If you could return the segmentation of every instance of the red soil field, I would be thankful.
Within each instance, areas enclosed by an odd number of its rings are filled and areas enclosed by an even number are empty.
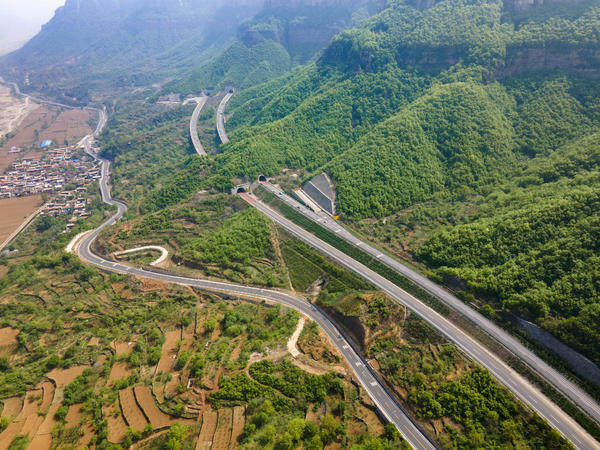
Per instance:
[[[243,429],[245,425],[245,408],[242,406],[237,406],[233,408],[233,422],[231,439],[229,448],[232,450],[238,448],[241,437],[243,433]]]
[[[136,386],[134,389],[134,393],[138,404],[149,419],[152,425],[157,429],[169,426],[176,422],[180,422],[181,423],[187,421],[184,419],[180,420],[176,420],[161,411],[155,403],[153,396],[148,387],[144,386]]]
[[[46,375],[49,379],[54,380],[57,386],[65,386],[70,383],[78,376],[87,368],[90,366],[74,366],[67,369],[54,369]]]
[[[231,436],[233,415],[233,411],[230,407],[225,409],[219,409],[218,414],[218,422],[216,430],[213,437],[213,444],[210,450],[228,450]]]
[[[165,342],[162,347],[162,355],[158,365],[157,373],[160,372],[170,372],[175,362],[177,349],[176,348],[176,343],[180,336],[180,331],[170,331],[165,334]]]
[[[119,397],[122,410],[127,424],[136,430],[142,431],[148,423],[144,415],[138,406],[133,393],[133,388],[129,387],[119,392]]]
[[[42,203],[41,196],[31,196],[27,197],[23,197],[6,199],[0,199],[0,211],[2,211],[0,218],[0,243],[1,245],[24,221],[28,217],[39,208]],[[4,342],[0,340],[0,346]]]
[[[12,397],[4,400],[4,404],[2,412],[2,416],[12,417],[11,416],[16,417],[20,412],[23,406],[23,400],[19,397]]]
[[[129,367],[129,362],[117,362],[112,366],[108,381],[110,383],[116,380],[127,377],[133,372]]]
[[[127,432],[127,426],[120,412],[116,416],[111,413],[114,408],[108,407],[103,407],[103,414],[108,423],[108,438],[109,442],[113,443],[117,443],[122,441],[125,436]]]
[[[218,414],[217,411],[205,411],[202,418],[203,420],[202,426],[197,443],[195,449],[198,450],[209,450],[212,445],[212,440],[215,430],[216,430]]]

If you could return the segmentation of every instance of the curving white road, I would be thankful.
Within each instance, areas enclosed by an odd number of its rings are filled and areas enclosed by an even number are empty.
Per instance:
[[[284,202],[314,222],[334,233],[339,237],[373,257],[408,279],[471,321],[495,339],[577,405],[591,417],[600,423],[600,405],[579,387],[570,381],[563,375],[544,361],[507,332],[479,313],[450,293],[427,278],[359,238],[335,221],[325,213],[316,213],[307,208],[269,183],[261,183],[264,187],[277,196]]]
[[[105,259],[93,253],[91,249],[93,243],[103,229],[114,224],[121,219],[128,207],[123,203],[112,198],[108,185],[110,162],[98,156],[91,148],[92,136],[88,136],[82,141],[87,153],[100,162],[102,167],[100,185],[102,198],[105,203],[117,207],[117,212],[96,229],[82,236],[77,246],[77,252],[82,260],[105,271],[200,288],[208,291],[278,303],[295,309],[317,323],[321,327],[349,364],[357,379],[373,401],[382,415],[390,422],[394,424],[403,437],[414,449],[425,450],[436,449],[437,445],[424,433],[394,398],[363,357],[354,347],[350,339],[324,314],[313,305],[303,300],[278,291],[246,286],[190,278],[161,271],[152,271],[129,266]]]
[[[192,115],[190,122],[190,133],[193,145],[198,155],[208,155],[200,142],[197,127],[199,116],[207,101],[208,97],[204,96],[196,99],[197,105]]]
[[[226,133],[225,126],[225,110],[229,101],[230,101],[234,94],[233,92],[228,92],[224,97],[220,103],[218,108],[217,115],[217,128],[218,134],[220,139],[223,144],[226,144],[230,141]]]
[[[509,389],[522,401],[533,409],[577,448],[582,449],[600,449],[600,444],[572,418],[543,394],[527,380],[515,371],[475,339],[456,326],[450,321],[416,298],[377,273],[283,217],[277,212],[260,201],[252,195],[243,193],[239,195],[278,225],[344,267],[361,276],[424,319],[428,324],[441,333],[469,357],[490,371],[494,378]],[[297,204],[294,209],[308,211],[303,205]],[[276,191],[277,196],[282,197],[281,191]]]
[[[152,250],[160,252],[161,256],[149,264],[151,266],[157,266],[163,262],[168,258],[168,251],[164,247],[151,245],[149,246],[139,247],[114,253],[113,256],[119,256],[131,254],[148,250]]]

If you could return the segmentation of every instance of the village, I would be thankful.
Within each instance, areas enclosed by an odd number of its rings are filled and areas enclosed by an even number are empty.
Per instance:
[[[100,178],[100,167],[79,149],[75,147],[51,148],[51,144],[43,143],[44,153],[40,155],[27,155],[12,163],[0,178],[0,199],[6,199],[18,197],[24,197],[43,194],[47,201],[39,214],[46,215],[59,216],[65,214],[73,214],[67,226],[67,230],[71,229],[77,220],[87,217],[91,214],[87,211],[88,200],[85,194],[90,183]],[[11,151],[18,154],[20,149],[14,147]]]

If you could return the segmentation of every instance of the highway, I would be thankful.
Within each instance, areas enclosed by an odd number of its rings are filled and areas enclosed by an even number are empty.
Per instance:
[[[230,101],[234,94],[233,92],[228,92],[224,97],[220,103],[218,108],[217,115],[217,128],[218,134],[220,139],[223,144],[226,144],[230,141],[226,133],[225,126],[225,110],[229,101]]]
[[[197,127],[199,116],[207,101],[208,97],[204,96],[197,100],[197,105],[192,115],[190,122],[190,133],[193,145],[198,155],[205,155],[207,154],[199,140],[198,131]]]
[[[471,321],[491,336],[524,362],[600,424],[600,406],[589,395],[544,361],[507,332],[453,295],[427,278],[359,238],[331,218],[327,213],[323,212],[318,214],[307,208],[269,183],[261,183],[264,187],[302,214],[381,262],[408,279]]]
[[[600,449],[600,444],[591,436],[573,419],[525,379],[476,340],[445,318],[413,296],[378,274],[285,218],[250,194],[240,194],[247,202],[256,208],[278,225],[339,264],[364,278],[418,315],[452,342],[471,359],[489,370],[495,379],[512,391],[522,401],[528,405],[571,442],[578,449]]]
[[[382,415],[390,422],[394,424],[405,440],[415,449],[433,449],[438,448],[403,409],[375,374],[364,358],[330,319],[313,305],[303,300],[281,292],[234,284],[189,278],[166,272],[152,271],[129,266],[105,259],[93,253],[91,249],[93,243],[103,229],[116,223],[127,210],[127,205],[112,198],[108,185],[110,170],[110,162],[98,156],[91,148],[92,135],[83,139],[81,143],[88,154],[100,162],[102,168],[101,172],[100,187],[102,198],[105,203],[117,207],[117,212],[96,229],[83,237],[78,248],[79,257],[84,261],[106,271],[121,274],[199,288],[207,291],[274,302],[293,308],[317,323],[346,360],[353,371],[357,379],[373,401]]]

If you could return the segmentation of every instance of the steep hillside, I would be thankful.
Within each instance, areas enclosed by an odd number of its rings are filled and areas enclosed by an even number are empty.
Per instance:
[[[253,86],[284,74],[296,65],[308,63],[329,43],[332,37],[344,29],[368,17],[383,8],[384,2],[377,0],[353,0],[349,1],[327,0],[298,0],[292,1],[266,0],[264,7],[256,16],[242,24],[237,31],[237,39],[226,51],[187,78],[167,86],[166,91],[189,92],[209,86],[221,86],[234,85],[241,88]]]
[[[372,234],[382,245],[425,264],[471,295],[484,298],[496,309],[504,308],[536,322],[597,362],[598,334],[586,332],[597,315],[600,288],[592,249],[598,246],[598,231],[594,221],[600,212],[595,190],[596,133],[600,130],[600,20],[598,2],[549,3],[515,11],[514,2],[448,0],[431,4],[390,1],[388,9],[336,37],[316,63],[284,77],[241,93],[232,103],[234,118],[228,123],[233,138],[216,160],[217,181],[232,177],[279,176],[285,167],[300,171],[299,181],[322,170],[329,172],[338,190],[339,211],[353,224]]]
[[[58,89],[71,88],[81,84],[81,91],[105,78],[111,81],[113,85],[122,86],[145,84],[158,81],[164,77],[199,65],[222,48],[234,34],[241,21],[253,15],[262,4],[262,0],[209,1],[205,0],[154,0],[150,1],[132,0],[68,0],[64,6],[58,9],[53,19],[43,27],[42,31],[20,50],[3,58],[1,62],[3,75],[37,88],[45,86]]]

